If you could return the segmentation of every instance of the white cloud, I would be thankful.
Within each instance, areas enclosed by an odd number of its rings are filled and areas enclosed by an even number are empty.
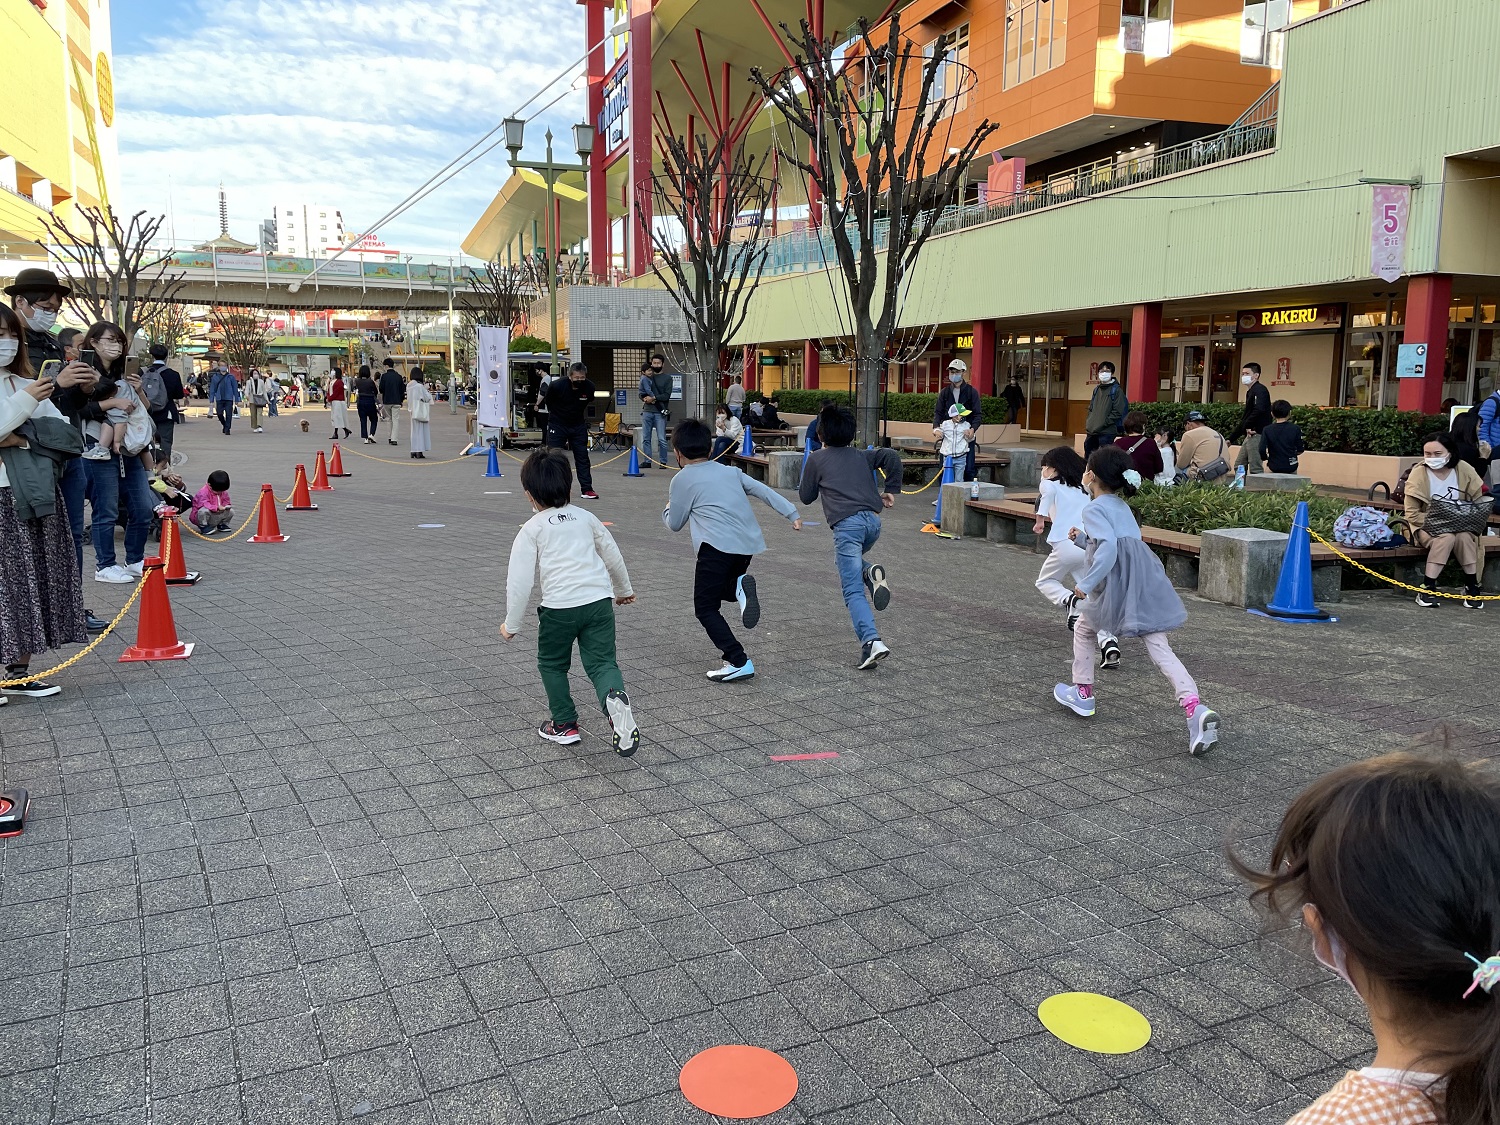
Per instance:
[[[348,227],[363,229],[510,113],[585,50],[581,10],[572,0],[454,0],[442,5],[412,0],[202,0],[190,26],[163,28],[145,53],[119,55],[116,64],[124,206],[165,212],[170,192],[178,240],[204,240],[218,232],[217,193],[221,179],[228,195],[232,234],[255,242],[260,223],[279,202],[312,202],[341,208]],[[499,148],[381,231],[386,243],[414,253],[451,254],[509,172]],[[581,93],[569,93],[528,134],[538,140],[545,121],[561,134],[585,112]],[[144,15],[133,4],[116,8],[115,23]],[[566,78],[525,112],[532,113],[567,87]]]

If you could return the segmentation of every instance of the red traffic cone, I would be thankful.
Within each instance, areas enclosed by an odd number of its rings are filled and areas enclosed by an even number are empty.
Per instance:
[[[287,511],[312,511],[317,510],[318,506],[312,502],[304,464],[298,464],[295,469],[293,494],[290,502],[286,506]]]
[[[333,486],[329,482],[324,453],[320,448],[316,454],[314,474],[310,487],[311,491],[334,491]]]
[[[252,543],[282,543],[290,538],[280,532],[278,517],[275,509],[276,499],[273,486],[269,484],[263,484],[259,510],[259,516],[256,535],[248,541]]]
[[[142,662],[185,659],[191,655],[195,644],[179,642],[177,635],[164,574],[165,564],[161,558],[146,559],[144,566],[144,589],[141,595],[137,639],[119,658],[119,662]]]
[[[328,470],[328,476],[336,478],[341,478],[353,475],[345,471],[343,466],[340,445],[335,441],[332,445],[332,452]]]
[[[162,555],[166,561],[165,578],[168,585],[196,584],[201,578],[200,572],[189,572],[186,568],[184,551],[176,512],[165,512],[162,516],[161,543]]]

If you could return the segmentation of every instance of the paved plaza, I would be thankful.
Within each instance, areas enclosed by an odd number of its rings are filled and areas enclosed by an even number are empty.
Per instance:
[[[1126,642],[1124,669],[1101,675],[1099,717],[1081,721],[1050,700],[1068,670],[1070,635],[1032,587],[1039,557],[1012,548],[919,535],[932,492],[897,503],[874,555],[889,565],[894,600],[879,622],[894,655],[875,671],[861,672],[820,512],[800,535],[760,508],[771,550],[755,564],[766,615],[746,643],[760,673],[752,682],[717,686],[702,675],[719,662],[691,613],[692,546],[661,526],[668,473],[623,480],[621,461],[598,470],[596,512],[614,526],[640,601],[618,611],[620,661],[644,737],[637,757],[620,760],[575,668],[587,737],[575,748],[543,743],[534,627],[508,645],[498,638],[508,548],[528,510],[512,460],[490,481],[479,458],[437,465],[463,444],[462,424],[437,404],[433,462],[410,462],[405,447],[346,445],[351,472],[315,513],[280,513],[288,544],[186,543],[203,583],[171,593],[178,632],[198,647],[188,662],[116,665],[127,635],[58,676],[66,694],[0,711],[0,780],[33,792],[27,832],[0,845],[0,1122],[231,1125],[709,1122],[677,1090],[679,1067],[704,1047],[743,1042],[780,1051],[800,1075],[796,1100],[767,1121],[826,1125],[1276,1123],[1303,1106],[1371,1050],[1356,996],[1306,956],[1266,940],[1222,856],[1227,836],[1263,837],[1292,793],[1321,770],[1402,745],[1441,719],[1494,748],[1485,711],[1489,614],[1423,610],[1386,593],[1352,596],[1337,626],[1282,626],[1194,599],[1177,648],[1224,722],[1223,743],[1204,761],[1189,758],[1181,713],[1139,645]],[[224,437],[197,410],[178,436],[193,487],[214,467],[230,472],[237,511],[247,514],[263,479],[283,493],[329,429],[320,409]],[[1123,1057],[1081,1053],[1041,1028],[1037,1003],[1065,990],[1098,991],[1131,1003],[1153,1023],[1150,1045]],[[87,582],[86,601],[108,617],[130,590]],[[771,755],[828,752],[837,758],[773,763]]]

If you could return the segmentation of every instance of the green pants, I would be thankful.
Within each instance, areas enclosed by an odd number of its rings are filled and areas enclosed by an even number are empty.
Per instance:
[[[569,676],[573,645],[576,639],[584,669],[595,689],[602,709],[608,692],[623,689],[623,679],[616,662],[615,623],[612,598],[605,598],[586,605],[565,609],[539,608],[538,667],[548,699],[553,724],[577,722],[577,711],[569,689]]]

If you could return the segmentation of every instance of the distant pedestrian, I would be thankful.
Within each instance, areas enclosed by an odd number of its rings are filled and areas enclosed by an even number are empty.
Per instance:
[[[1011,376],[1008,381],[1000,396],[1006,404],[1007,415],[1005,424],[1016,424],[1026,403],[1026,396],[1015,376]]]
[[[221,425],[223,434],[227,435],[231,434],[235,405],[240,400],[241,394],[239,384],[232,372],[221,366],[213,375],[209,388],[209,397],[215,414]]]
[[[1123,420],[1129,409],[1127,394],[1116,380],[1114,363],[1105,360],[1099,366],[1097,373],[1098,383],[1092,394],[1085,422],[1086,437],[1084,455],[1089,456],[1102,445],[1112,444],[1120,434]]]
[[[425,377],[420,368],[412,367],[410,371],[410,384],[403,392],[406,405],[410,415],[409,425],[411,458],[416,459],[425,459],[425,453],[431,451],[430,421],[433,395],[425,385]],[[394,432],[394,421],[392,421],[392,432]]]
[[[592,513],[570,503],[572,473],[565,456],[554,450],[535,450],[521,468],[521,483],[535,513],[516,536],[509,559],[506,614],[499,633],[508,642],[519,633],[538,572],[542,589],[538,631],[538,667],[548,699],[550,718],[537,729],[541,738],[567,746],[581,741],[576,708],[568,684],[574,644],[611,726],[614,750],[623,757],[635,754],[640,736],[617,662],[615,608],[636,601],[625,564],[612,535]]]
[[[340,369],[335,367],[331,369],[331,377],[328,388],[326,400],[330,411],[333,430],[332,440],[337,441],[341,435],[347,439],[351,434],[347,421],[347,388]]]
[[[250,417],[253,433],[264,433],[261,423],[261,412],[268,404],[272,393],[270,380],[255,368],[251,368],[244,392],[249,401]]]
[[[378,388],[368,365],[361,365],[354,386],[357,410],[359,417],[362,440],[368,444],[375,444],[378,424]]]
[[[585,363],[575,362],[570,367],[566,378],[552,378],[544,391],[547,414],[546,444],[550,448],[571,449],[576,467],[581,499],[598,499],[598,494],[594,491],[588,447],[588,414],[596,392],[594,384],[589,379]]]
[[[380,416],[388,425],[388,445],[398,445],[397,424],[400,411],[406,396],[407,388],[392,358],[387,357],[384,362],[384,369],[379,380],[380,402]],[[413,372],[421,370],[414,367]],[[413,444],[414,451],[418,448]]]
[[[652,464],[652,436],[656,438],[656,462],[663,468],[667,468],[667,427],[670,414],[670,404],[674,389],[674,376],[665,370],[665,357],[658,353],[652,356],[648,364],[642,367],[638,392],[643,405],[639,447],[641,468],[650,468]]]
[[[725,404],[735,419],[742,419],[746,392],[743,383],[743,377],[737,373],[731,377],[731,382],[725,393]]]
[[[1262,434],[1273,423],[1272,404],[1269,391],[1261,382],[1262,369],[1259,363],[1247,362],[1242,366],[1241,383],[1246,389],[1245,406],[1237,433],[1242,439],[1234,467],[1245,467],[1248,473],[1259,474],[1264,472]]]
[[[725,405],[716,409],[711,459],[721,461],[740,446],[743,436],[743,426],[739,419],[732,414],[729,407]],[[676,447],[676,440],[674,432],[674,450]]]
[[[159,343],[151,345],[150,352],[153,361],[141,372],[142,387],[156,431],[157,441],[162,451],[164,464],[170,464],[176,423],[181,417],[180,403],[185,399],[185,391],[180,374],[166,363],[169,351],[166,345]]]

